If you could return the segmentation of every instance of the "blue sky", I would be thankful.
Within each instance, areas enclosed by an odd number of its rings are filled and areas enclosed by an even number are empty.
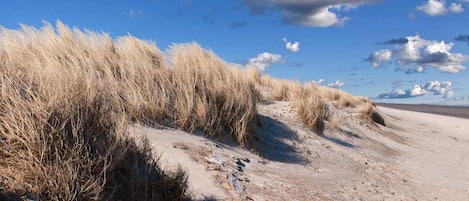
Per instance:
[[[469,0],[288,0],[152,0],[46,1],[4,0],[0,8],[0,26],[11,29],[16,29],[22,24],[41,27],[44,20],[54,24],[57,19],[70,26],[97,31],[107,32],[114,37],[130,34],[139,38],[154,41],[160,49],[164,50],[174,43],[197,42],[203,47],[213,51],[227,62],[255,66],[263,73],[276,77],[316,83],[342,89],[356,95],[371,97],[377,102],[469,104]]]

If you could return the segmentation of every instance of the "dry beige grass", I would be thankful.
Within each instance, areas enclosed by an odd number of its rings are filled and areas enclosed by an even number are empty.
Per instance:
[[[292,89],[294,95],[293,96],[292,105],[296,110],[298,115],[302,120],[307,127],[321,134],[325,128],[325,123],[324,121],[328,119],[328,111],[327,106],[314,89],[314,88],[310,87],[307,85],[298,85]]]
[[[323,131],[325,127],[324,121],[328,118],[327,106],[318,93],[317,86],[310,84],[302,84],[297,81],[284,80],[280,79],[275,79],[269,76],[265,75],[260,77],[260,86],[261,90],[266,91],[265,98],[281,101],[287,101],[291,102],[291,106],[295,109],[299,117],[300,117],[307,127],[319,133]]]
[[[153,200],[157,199],[170,200],[185,198],[185,177],[183,172],[168,173],[160,169],[147,144],[137,145],[126,133],[126,126],[130,117],[142,119],[153,118],[164,113],[154,93],[154,84],[163,82],[147,75],[156,72],[163,60],[158,50],[153,46],[130,37],[121,38],[115,43],[106,34],[84,33],[78,30],[72,30],[59,22],[55,31],[51,25],[46,25],[40,30],[25,26],[19,31],[2,29],[0,33],[0,109],[0,141],[2,148],[0,152],[0,183],[2,199],[16,199],[21,196],[42,200]]]
[[[48,23],[40,29],[24,26],[19,30],[1,29],[0,34],[0,85],[1,89],[0,141],[4,148],[1,152],[0,171],[2,178],[0,186],[16,193],[18,185],[23,186],[29,195],[46,200],[122,199],[124,195],[132,200],[179,199],[184,196],[185,177],[183,173],[165,173],[152,158],[148,148],[136,145],[125,133],[129,120],[149,124],[159,123],[191,131],[197,130],[208,136],[216,138],[233,137],[235,141],[242,144],[251,138],[256,121],[256,106],[259,96],[254,84],[242,70],[230,67],[213,53],[202,49],[196,44],[174,45],[170,50],[167,63],[161,51],[152,43],[127,36],[113,40],[108,35],[71,29],[58,21],[56,29]]]
[[[369,101],[364,104],[363,105],[360,111],[360,113],[361,117],[370,123],[374,122],[386,126],[384,118],[381,116],[375,104],[370,101]]]
[[[317,87],[320,95],[325,98],[331,101],[334,106],[339,108],[339,109],[347,107],[353,107],[351,108],[359,107],[360,118],[370,123],[374,122],[382,125],[386,125],[384,119],[379,113],[375,105],[372,101],[367,98],[363,97],[354,96],[341,90],[336,89],[327,87],[319,86],[321,87]]]
[[[261,76],[251,71],[249,76],[256,80],[257,88],[264,92],[264,98],[280,101],[289,101],[296,110],[298,115],[309,128],[320,133],[325,129],[325,120],[330,120],[328,112],[328,107],[325,103],[325,101],[330,101],[335,107],[340,108],[351,107],[353,108],[361,105],[365,105],[361,111],[361,118],[369,122],[376,122],[384,125],[384,121],[377,110],[373,103],[368,98],[354,96],[341,90],[322,86],[317,86],[311,83],[306,83],[302,84],[298,81],[294,81],[278,79],[273,78],[267,75]],[[332,125],[332,127],[338,127],[333,125]]]
[[[203,49],[196,44],[182,44],[171,47],[169,54],[173,72],[173,86],[177,94],[173,100],[173,112],[176,125],[182,128],[186,128],[190,130],[199,129],[205,134],[212,137],[219,138],[226,134],[230,135],[239,143],[245,143],[247,139],[251,138],[253,133],[253,129],[256,123],[256,105],[259,96],[255,86],[246,75],[246,73],[234,68],[229,67],[225,62],[220,59],[212,52]]]
[[[205,50],[196,44],[172,45],[166,57],[153,43],[128,36],[112,39],[106,34],[71,29],[58,21],[56,28],[47,23],[40,29],[24,26],[19,30],[0,29],[0,145],[0,200],[21,197],[43,200],[178,200],[185,198],[186,180],[184,172],[166,172],[160,169],[148,145],[144,143],[138,143],[126,133],[128,122],[137,122],[149,125],[162,124],[190,131],[196,131],[213,138],[231,137],[241,145],[255,138],[254,128],[257,123],[256,105],[261,99],[261,90],[268,99],[290,101],[300,117],[309,128],[321,132],[324,128],[324,120],[328,118],[328,110],[323,98],[328,98],[343,106],[356,105],[354,97],[341,92],[327,90],[308,84],[262,76],[254,68],[241,69],[228,65],[211,51]],[[376,120],[376,112],[373,108],[363,112],[364,116]]]
[[[341,90],[323,86],[317,86],[318,93],[323,97],[331,101],[335,106],[340,108],[349,107],[354,107],[363,103],[367,101],[367,99],[365,98],[354,96],[348,93]]]

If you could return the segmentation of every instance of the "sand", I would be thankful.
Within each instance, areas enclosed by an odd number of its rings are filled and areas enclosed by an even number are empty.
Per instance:
[[[319,135],[306,128],[296,116],[295,111],[285,102],[270,102],[258,107],[261,123],[257,130],[259,137],[254,149],[249,150],[238,146],[228,140],[217,141],[181,131],[168,128],[149,128],[136,125],[129,130],[136,136],[144,136],[148,138],[163,166],[172,169],[183,168],[189,175],[189,194],[196,200],[469,200],[469,170],[469,119],[378,107],[385,119],[387,126],[368,124],[356,118],[358,109],[340,110],[331,110],[332,116],[323,135]]]
[[[383,103],[379,103],[378,106],[388,107],[398,109],[404,110],[421,112],[437,114],[456,117],[467,118],[469,119],[469,107],[465,106],[442,106],[438,105],[406,104],[395,104]]]

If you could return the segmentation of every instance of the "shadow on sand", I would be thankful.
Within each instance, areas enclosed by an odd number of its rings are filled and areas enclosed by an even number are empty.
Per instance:
[[[317,136],[320,136],[322,138],[332,142],[339,145],[350,148],[354,148],[357,146],[355,145],[338,138],[330,136],[327,136],[322,133]],[[353,131],[349,131],[341,129],[340,128],[340,132],[344,134],[348,137],[351,138],[362,139],[362,137],[357,134],[352,132]]]
[[[340,145],[345,147],[354,148],[357,146],[355,145],[354,145],[338,138],[326,136],[324,135],[320,135],[320,137],[321,137],[336,144]]]
[[[260,126],[256,128],[258,134],[258,138],[254,144],[254,145],[260,156],[264,157],[265,159],[274,161],[290,163],[307,163],[307,160],[301,157],[299,151],[295,147],[285,142],[289,141],[293,143],[300,141],[297,133],[281,122],[266,116],[259,115],[260,122]]]

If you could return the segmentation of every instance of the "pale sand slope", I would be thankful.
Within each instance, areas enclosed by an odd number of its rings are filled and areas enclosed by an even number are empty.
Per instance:
[[[257,129],[259,136],[257,151],[242,149],[229,142],[221,143],[173,129],[157,129],[135,126],[130,132],[148,137],[164,167],[175,168],[179,165],[189,174],[189,193],[196,200],[212,199],[217,200],[469,200],[469,120],[429,114],[405,111],[381,107],[379,108],[387,123],[387,127],[367,124],[355,117],[357,109],[331,110],[333,116],[329,123],[324,135],[318,135],[306,129],[286,102],[272,102],[258,107],[261,123]]]

